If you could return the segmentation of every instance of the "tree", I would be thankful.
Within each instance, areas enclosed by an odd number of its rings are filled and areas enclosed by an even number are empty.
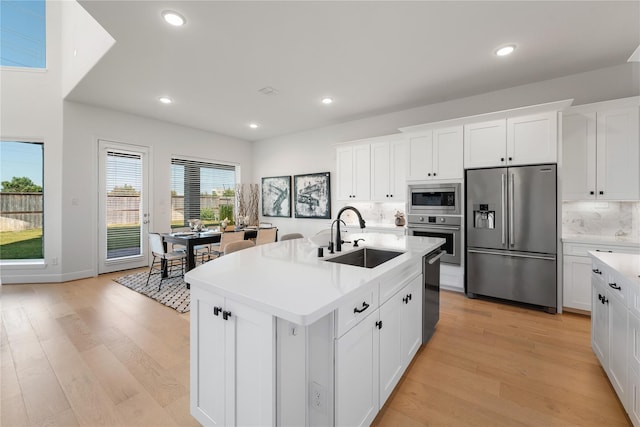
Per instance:
[[[225,197],[234,197],[235,195],[235,191],[232,189],[225,189],[223,192],[222,196]]]
[[[124,186],[116,186],[107,194],[110,196],[136,196],[140,195],[140,192],[133,187],[133,186],[126,184],[122,185]]]
[[[22,192],[37,192],[41,193],[43,191],[42,187],[35,184],[33,182],[30,178],[26,177],[17,177],[13,176],[11,181],[2,181],[1,183],[2,187],[0,191],[3,192],[19,193]]]

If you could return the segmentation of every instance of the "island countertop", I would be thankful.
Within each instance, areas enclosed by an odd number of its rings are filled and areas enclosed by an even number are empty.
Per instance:
[[[373,286],[386,276],[409,264],[421,262],[421,258],[446,242],[440,238],[405,236],[379,233],[351,234],[350,239],[363,238],[359,246],[403,252],[403,254],[372,269],[329,262],[325,260],[358,249],[347,243],[343,244],[343,251],[332,255],[324,248],[324,258],[317,257],[318,245],[308,238],[297,239],[257,246],[229,254],[204,264],[186,273],[185,280],[195,290],[207,290],[223,297],[232,299],[272,315],[300,325],[309,325],[336,309],[347,296],[367,286]]]

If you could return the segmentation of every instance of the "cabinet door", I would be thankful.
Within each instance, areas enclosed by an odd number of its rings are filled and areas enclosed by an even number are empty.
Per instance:
[[[228,321],[224,321],[226,329],[226,374],[225,381],[227,393],[227,413],[234,416],[227,415],[228,425],[275,425],[275,406],[276,402],[275,385],[275,319],[270,315],[227,299],[225,309],[229,314]]]
[[[192,289],[191,320],[191,358],[190,363],[191,379],[191,413],[202,425],[228,425],[230,421],[225,418],[226,391],[224,383],[225,373],[225,354],[222,350],[225,346],[225,323],[221,317],[221,313],[214,315],[214,307],[221,309],[224,305],[224,301],[221,297],[209,296],[205,299],[196,296]]]
[[[339,426],[369,426],[378,412],[379,404],[379,332],[376,325],[378,318],[377,310],[336,341],[335,355],[335,424]]]
[[[592,275],[592,310],[591,308],[592,349],[600,361],[601,365],[606,368],[608,366],[609,344],[609,325],[608,304],[602,301],[603,297],[605,301],[608,299],[601,277],[594,273]]]
[[[609,295],[609,346],[609,367],[608,371],[609,377],[613,386],[616,391],[621,402],[626,402],[627,398],[627,354],[627,344],[628,310],[621,300]]]
[[[628,357],[629,371],[631,374],[631,370],[635,370],[636,372],[640,372],[640,317],[633,314],[629,313],[628,322]]]
[[[422,180],[431,179],[431,175],[433,171],[433,136],[431,131],[422,134],[409,137],[409,179],[414,180]]]
[[[509,165],[520,165],[544,163],[557,163],[557,111],[546,113],[507,119],[507,161]]]
[[[390,178],[391,174],[390,161],[390,144],[387,142],[371,143],[371,199],[377,201],[389,201],[391,191],[390,190]]]
[[[436,179],[463,179],[463,126],[449,128],[439,129],[433,130],[433,155],[434,159],[433,168],[433,177]]]
[[[587,200],[596,198],[596,113],[587,113],[585,114],[572,114],[564,115],[562,121],[562,132],[563,136],[562,145],[562,166],[563,170],[562,179],[562,200]]]
[[[353,166],[353,147],[342,147],[336,149],[337,165],[337,200],[351,200],[354,193],[353,184],[354,175]]]
[[[464,168],[474,168],[481,167],[502,166],[506,165],[506,120],[502,119],[494,121],[464,125]]]
[[[591,285],[592,263],[590,258],[585,257],[567,256],[566,254],[563,258],[563,306],[587,311],[591,311]]]
[[[407,188],[406,184],[409,171],[409,156],[408,143],[405,139],[400,141],[394,141],[389,144],[389,152],[390,158],[389,160],[390,170],[389,174],[390,178],[389,188],[390,186],[390,200],[396,202],[401,202],[405,200],[407,195]]]
[[[422,320],[423,298],[423,276],[419,275],[401,293],[403,298],[402,321],[402,340],[403,362],[404,369],[406,369],[422,344],[422,330],[423,324]]]
[[[629,391],[627,412],[634,426],[640,426],[640,373],[634,369],[630,369],[629,384]]]
[[[354,173],[353,178],[353,199],[358,200],[370,200],[370,173],[371,169],[370,160],[370,145],[353,146]]]
[[[640,154],[639,133],[639,107],[597,112],[597,194],[599,200],[640,200]]]
[[[406,286],[380,307],[380,320],[382,323],[379,331],[380,337],[380,367],[379,371],[380,379],[380,407],[382,407],[393,390],[399,381],[404,371],[402,338],[403,334],[403,326],[402,321],[404,305],[403,297]]]

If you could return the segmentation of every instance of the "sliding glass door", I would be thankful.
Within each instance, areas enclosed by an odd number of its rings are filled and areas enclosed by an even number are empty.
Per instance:
[[[148,207],[148,149],[142,147],[99,140],[99,151],[100,178],[99,187],[99,273],[103,273],[141,267],[148,265],[148,245],[147,228],[149,220]]]

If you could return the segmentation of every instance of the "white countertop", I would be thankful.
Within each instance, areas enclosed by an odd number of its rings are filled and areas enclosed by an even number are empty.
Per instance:
[[[574,234],[562,234],[562,242],[573,243],[604,244],[613,244],[623,246],[631,246],[640,247],[640,240],[631,236],[608,236],[596,235]]]
[[[372,286],[398,268],[410,263],[421,262],[421,258],[444,243],[444,239],[376,233],[358,234],[353,233],[350,238],[364,237],[359,246],[401,251],[403,254],[372,269],[324,261],[330,257],[340,255],[353,250],[352,244],[343,244],[343,252],[330,255],[325,246],[323,259],[316,256],[318,245],[306,238],[261,245],[226,255],[197,267],[186,274],[184,279],[195,289],[204,289],[300,325],[309,325],[336,309],[347,296],[366,286]]]
[[[598,259],[627,278],[633,283],[640,285],[640,254],[609,253],[590,251],[589,254],[593,257]]]

